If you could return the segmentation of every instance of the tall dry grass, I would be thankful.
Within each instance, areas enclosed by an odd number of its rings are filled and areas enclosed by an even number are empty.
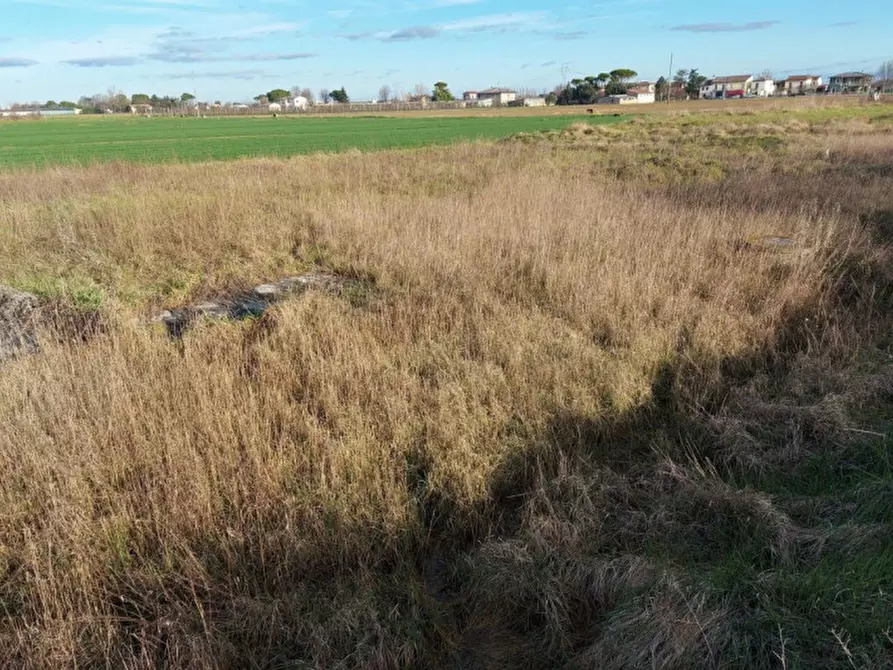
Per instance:
[[[629,510],[610,518],[612,506],[640,498],[643,490],[610,478],[661,447],[618,429],[645,410],[722,406],[730,368],[745,376],[771,368],[796,351],[845,358],[865,333],[841,305],[841,280],[856,257],[866,267],[879,253],[859,215],[882,210],[885,176],[864,167],[891,163],[891,135],[844,140],[826,133],[781,156],[750,153],[718,180],[693,180],[668,168],[663,178],[618,172],[585,151],[585,137],[566,143],[471,145],[427,151],[167,167],[108,166],[0,175],[0,263],[6,280],[75,303],[83,291],[99,290],[110,329],[83,344],[47,339],[41,354],[4,364],[0,378],[0,661],[6,667],[394,667],[468,662],[482,667],[538,665],[573,653],[584,667],[638,667],[659,657],[667,667],[719,664],[731,615],[629,549],[646,530]],[[314,267],[366,279],[374,287],[354,299],[315,295],[283,304],[255,322],[208,324],[176,342],[140,323],[155,310]],[[756,519],[758,534],[778,521],[756,501],[715,485],[700,500]],[[693,496],[689,477],[668,466],[658,474],[664,490]],[[602,562],[579,562],[591,540],[609,545]],[[569,562],[541,584],[536,568],[558,557]],[[647,584],[657,590],[646,607],[623,596]],[[615,150],[654,150],[631,134]],[[506,621],[505,616],[528,598],[527,621]],[[791,249],[764,245],[766,237],[791,238]],[[852,315],[865,315],[860,295],[851,295]],[[791,159],[803,165],[800,174],[777,168]]]

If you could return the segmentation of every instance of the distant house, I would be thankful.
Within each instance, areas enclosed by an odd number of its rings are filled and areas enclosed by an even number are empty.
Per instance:
[[[81,113],[81,110],[76,107],[72,109],[40,109],[40,116],[76,116]]]
[[[752,75],[734,75],[730,76],[716,77],[704,82],[701,88],[699,97],[702,99],[717,99],[733,97],[743,97],[751,92],[754,79]]]
[[[638,98],[633,95],[624,94],[620,95],[612,95],[599,98],[597,102],[599,104],[608,104],[625,105],[638,104]]]
[[[762,77],[754,80],[752,90],[753,94],[759,97],[770,97],[775,95],[777,88],[774,79],[766,77]]]
[[[267,106],[267,110],[271,113],[278,113],[282,111],[282,105],[278,103],[271,103]]]
[[[501,105],[505,105],[516,100],[517,98],[517,94],[514,90],[502,88],[490,88],[483,91],[477,92],[477,100],[491,100],[494,104]]]
[[[873,80],[873,76],[869,74],[860,72],[849,72],[832,76],[829,82],[829,89],[831,92],[844,93],[856,92],[855,93],[868,91],[872,86]]]
[[[477,101],[479,98],[479,93],[476,91],[465,91],[463,94],[463,100],[468,101]]]
[[[309,104],[308,98],[301,96],[296,96],[292,98],[287,98],[284,102],[286,109],[302,110],[306,110]]]
[[[152,113],[153,109],[152,105],[147,103],[138,103],[134,104],[131,104],[130,109],[131,113],[135,115],[149,115]]]
[[[513,107],[541,107],[546,106],[546,99],[541,96],[533,96],[527,97],[520,98],[508,103],[508,106]]]
[[[778,93],[785,95],[801,95],[814,93],[822,86],[823,82],[822,77],[817,75],[792,75],[778,85]]]
[[[656,93],[656,84],[651,82],[643,81],[642,82],[638,82],[631,86],[627,93],[635,92],[638,93]]]
[[[488,108],[493,107],[495,101],[491,98],[481,99],[483,98],[476,98],[474,99],[466,100],[467,107],[471,107]]]

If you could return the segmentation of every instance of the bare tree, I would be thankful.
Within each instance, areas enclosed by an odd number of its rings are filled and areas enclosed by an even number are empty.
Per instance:
[[[322,88],[319,93],[319,99],[322,104],[327,104],[330,100],[330,91],[326,88]]]
[[[307,99],[307,101],[312,103],[314,99],[312,91],[308,88],[304,87],[300,92],[301,96]]]
[[[382,85],[379,91],[379,101],[386,103],[390,101],[391,95],[391,88],[386,84]]]
[[[415,85],[413,93],[413,97],[418,98],[425,98],[429,97],[429,92],[427,87],[424,83],[420,83]]]

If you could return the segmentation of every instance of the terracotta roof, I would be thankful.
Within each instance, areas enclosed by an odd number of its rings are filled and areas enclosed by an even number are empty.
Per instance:
[[[753,77],[751,74],[745,74],[741,75],[737,75],[718,77],[714,78],[712,82],[722,84],[729,83],[733,83],[747,80]]]

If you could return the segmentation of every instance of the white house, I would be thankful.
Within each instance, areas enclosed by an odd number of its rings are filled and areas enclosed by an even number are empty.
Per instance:
[[[756,79],[753,83],[752,92],[758,97],[771,97],[775,95],[776,91],[776,83],[772,78],[764,77]]]
[[[753,75],[733,75],[709,79],[702,85],[699,98],[704,99],[714,99],[732,97],[742,97],[750,93],[753,85]]]
[[[284,104],[287,109],[302,110],[306,110],[309,104],[309,100],[303,96],[296,96],[290,99],[286,99]]]
[[[779,88],[781,92],[787,95],[798,95],[810,93],[814,93],[823,83],[822,77],[815,75],[794,75],[788,77]]]
[[[624,94],[622,95],[613,95],[602,97],[597,100],[597,104],[610,104],[625,105],[638,104],[638,100],[636,96],[632,95]]]
[[[517,94],[514,90],[502,88],[491,88],[477,93],[477,100],[492,100],[493,103],[499,105],[505,105],[516,100],[517,98]]]
[[[271,113],[278,113],[282,111],[282,105],[278,103],[270,103],[268,106],[268,111]]]

